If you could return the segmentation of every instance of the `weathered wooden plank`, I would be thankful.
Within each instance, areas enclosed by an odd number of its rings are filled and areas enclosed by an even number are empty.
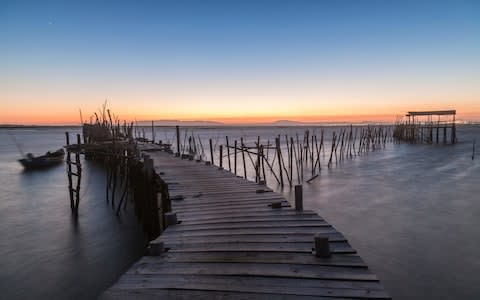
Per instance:
[[[223,214],[216,214],[212,216],[208,215],[200,215],[198,216],[193,214],[191,219],[188,214],[183,214],[180,209],[177,213],[182,214],[184,218],[184,220],[188,220],[192,221],[194,220],[198,221],[211,220],[221,220],[246,217],[264,217],[296,216],[309,216],[316,215],[315,213],[308,211],[299,212],[291,209],[281,209],[273,210],[269,207],[268,209],[264,209],[256,211],[252,211],[248,212],[244,211],[231,211],[227,213]]]
[[[188,192],[201,191],[208,194],[216,194],[221,188],[221,192],[231,192],[248,193],[252,193],[257,191],[255,190],[261,189],[265,190],[265,187],[248,185],[246,184],[234,184],[218,183],[207,185],[202,185],[196,184],[191,187],[185,187],[181,185],[175,185],[169,188],[170,192],[175,193],[180,193],[184,191],[188,193]]]
[[[251,234],[308,234],[306,233],[312,234],[336,233],[337,231],[332,227],[321,227],[283,228],[272,227],[270,228],[261,228],[239,229],[228,229],[218,228],[210,230],[196,231],[192,231],[174,232],[169,230],[170,226],[162,235],[167,238],[173,235],[177,237],[202,236],[227,235],[235,235],[242,234],[240,235]]]
[[[284,277],[341,280],[345,280],[378,281],[375,275],[371,273],[368,269],[359,268],[323,266],[313,265],[287,264],[229,263],[230,262],[215,263],[172,263],[165,262],[161,263],[144,263],[137,264],[128,271],[127,274],[179,274],[192,275],[196,274],[213,275],[231,275],[254,276]]]
[[[256,202],[236,203],[220,203],[216,205],[198,206],[195,205],[190,207],[186,206],[181,208],[183,213],[194,212],[215,211],[223,209],[228,209],[233,210],[243,208],[247,208],[268,207],[273,201],[265,200],[260,200]],[[277,200],[281,201],[284,206],[290,205],[289,201],[283,200]]]
[[[293,243],[271,243],[263,242],[241,243],[197,243],[179,242],[167,240],[164,245],[169,248],[171,252],[196,252],[213,251],[222,252],[229,251],[262,252],[280,252],[303,253],[312,253],[312,249],[313,243],[303,243],[299,242]],[[336,242],[334,243],[330,243],[330,251],[333,253],[347,253],[352,254],[357,252],[346,242]]]
[[[253,251],[247,252],[243,251],[237,252],[219,252],[168,252],[155,257],[149,256],[142,258],[140,262],[150,263],[169,262],[220,262],[251,263],[276,263],[299,264],[322,265],[338,266],[361,267],[368,267],[359,256],[354,254],[334,254],[329,257],[323,258],[314,256],[310,253],[297,253],[294,255],[288,252],[257,252]]]
[[[270,227],[274,226],[293,227],[315,226],[322,227],[330,227],[331,225],[324,221],[315,219],[294,219],[262,220],[258,221],[252,220],[240,220],[228,222],[217,222],[209,224],[185,224],[183,223],[177,226],[172,226],[170,230],[174,231],[183,230],[196,230],[213,229],[221,227],[225,229],[238,228],[251,228]]]
[[[223,226],[227,224],[243,223],[258,222],[281,222],[300,221],[304,220],[311,221],[325,221],[317,215],[294,215],[288,216],[265,216],[261,217],[255,216],[237,217],[225,218],[221,218],[206,220],[193,221],[183,222],[181,226],[188,226],[212,224],[217,224],[217,226]]]
[[[172,195],[184,195],[193,196],[200,192],[211,195],[215,195],[234,194],[245,194],[256,193],[256,189],[252,188],[246,189],[223,189],[220,184],[217,189],[218,190],[211,189],[213,190],[203,190],[199,189],[191,190],[181,190],[179,189],[170,191]]]
[[[324,297],[289,295],[285,295],[272,292],[273,293],[255,293],[235,292],[213,291],[190,290],[160,289],[151,288],[153,289],[132,289],[128,290],[110,289],[101,295],[100,299],[105,300],[123,299],[156,300],[161,299],[184,300],[196,299],[201,300],[251,300],[249,299],[266,300],[276,299],[283,300],[311,300],[315,299],[320,300],[331,300],[331,297]],[[349,300],[346,298],[334,298],[337,300]]]
[[[264,228],[269,228],[276,227],[280,228],[293,227],[331,227],[331,225],[324,221],[312,220],[288,220],[286,221],[264,221],[238,222],[222,223],[199,225],[187,225],[179,224],[179,225],[170,227],[169,231],[171,232],[201,230],[212,230],[220,228],[225,229],[231,229]]]
[[[200,193],[190,195],[178,195],[185,197],[181,200],[174,200],[172,204],[180,207],[187,206],[192,204],[215,205],[216,203],[229,202],[248,202],[264,200],[285,200],[283,197],[277,194],[269,193],[264,193],[252,195],[248,194],[243,194],[221,195],[220,196],[214,195],[208,195]]]
[[[155,274],[146,275],[134,274],[124,274],[119,282],[127,282],[141,278],[154,280],[157,279],[170,281],[187,282],[196,281],[201,282],[209,282],[216,281],[229,283],[235,281],[239,284],[247,285],[270,286],[281,286],[303,288],[332,288],[337,289],[342,288],[347,289],[374,290],[378,291],[383,289],[383,288],[378,281],[354,281],[332,280],[313,279],[301,278],[285,278],[277,277],[273,278],[269,277],[253,276],[233,276],[211,275],[200,274],[190,275],[185,275],[165,274],[160,276]]]
[[[177,211],[177,213],[188,218],[194,216],[192,217],[203,216],[219,216],[223,215],[226,216],[230,213],[236,214],[240,211],[234,211],[229,208],[221,208],[217,209],[213,208],[210,210],[188,211],[189,212]],[[268,205],[261,205],[257,207],[244,207],[241,211],[245,213],[253,213],[265,211],[279,210],[292,207],[288,204],[282,201],[282,208],[278,209],[273,209]],[[274,212],[271,213],[274,214]]]
[[[163,235],[154,240],[157,242],[164,242],[171,241],[169,242],[198,243],[229,243],[227,242],[238,243],[267,242],[274,243],[282,243],[305,242],[303,243],[313,242],[314,236],[313,234],[296,233],[292,234],[273,234],[269,233],[265,234],[256,233],[254,234],[234,234],[236,235],[228,234],[224,235],[218,234],[219,235],[187,236],[177,236],[171,235],[167,237]],[[347,240],[340,232],[332,232],[330,233],[323,233],[321,236],[328,237],[330,242],[342,242]]]
[[[274,291],[279,294],[290,295],[315,296],[341,297],[362,298],[385,299],[386,295],[385,291],[374,289],[363,289],[323,287],[315,287],[287,285],[280,285],[276,282],[275,278],[268,280],[257,281],[255,277],[251,278],[243,277],[240,282],[238,279],[225,276],[220,277],[204,276],[187,277],[182,280],[182,276],[134,275],[126,275],[119,283],[117,289],[143,289],[154,288],[184,290],[195,290],[218,291],[239,292],[262,293],[270,294]]]

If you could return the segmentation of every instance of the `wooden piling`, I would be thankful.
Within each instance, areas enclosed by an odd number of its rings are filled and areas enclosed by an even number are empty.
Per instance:
[[[237,140],[235,140],[234,143],[234,174],[237,175]]]
[[[78,214],[79,203],[80,199],[80,191],[81,181],[82,171],[80,157],[81,138],[81,134],[77,134],[77,144],[79,148],[78,149],[75,154],[75,161],[77,182],[75,190],[75,214]]]
[[[280,145],[280,139],[278,138],[275,139],[276,146],[276,150],[278,159],[279,173],[281,187],[284,187],[283,173],[282,166],[282,161],[280,158],[282,155]]]
[[[247,173],[245,157],[245,153],[244,149],[245,147],[243,140],[243,136],[241,139],[241,148],[242,152],[243,166],[244,174],[244,178],[247,179]]]
[[[177,149],[176,156],[180,156],[180,130],[178,124],[176,127],[176,131],[177,145]]]
[[[151,123],[152,135],[152,141],[151,141],[153,145],[155,142],[155,132],[154,123],[153,119]]]
[[[231,166],[230,150],[229,143],[229,139],[227,135],[226,137],[226,145],[227,153],[228,163],[228,167],[230,172],[232,171]]]
[[[74,200],[72,180],[72,174],[71,176],[72,170],[71,156],[71,152],[68,148],[67,151],[67,159],[66,157],[67,168],[68,188],[69,192],[70,204],[72,212],[74,212]],[[68,146],[70,145],[69,132],[65,132],[66,140],[66,145]]]
[[[315,256],[320,257],[328,257],[332,254],[331,253],[329,245],[329,238],[321,235],[315,235],[314,240],[314,248]]]
[[[220,145],[219,148],[219,167],[222,168],[223,168],[223,145]]]
[[[213,149],[212,139],[210,137],[209,142],[210,152],[211,162],[212,166],[214,164]]]
[[[303,211],[303,189],[302,185],[295,185],[295,210],[298,211]]]

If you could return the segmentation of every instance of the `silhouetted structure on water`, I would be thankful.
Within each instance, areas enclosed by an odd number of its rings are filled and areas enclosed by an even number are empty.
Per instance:
[[[413,111],[409,112],[405,115],[406,119],[405,118],[400,121],[397,121],[394,131],[394,138],[398,141],[403,141],[411,143],[440,143],[440,142],[453,144],[457,142],[455,118],[456,110],[443,110],[441,111]]]

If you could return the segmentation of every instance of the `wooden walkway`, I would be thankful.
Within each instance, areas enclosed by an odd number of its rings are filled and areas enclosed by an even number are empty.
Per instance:
[[[167,228],[154,242],[163,242],[168,251],[156,256],[145,256],[136,263],[109,289],[102,294],[101,299],[291,299],[391,299],[376,277],[348,243],[344,236],[315,213],[310,211],[296,212],[283,196],[273,192],[266,187],[244,180],[214,166],[187,160],[182,160],[164,152],[149,153],[154,160],[155,170],[168,183],[171,197],[184,196],[183,200],[172,200],[172,208],[181,223]],[[332,254],[329,258],[319,258],[312,254],[313,238],[316,233],[329,237]],[[282,201],[282,208],[272,209],[271,202]]]

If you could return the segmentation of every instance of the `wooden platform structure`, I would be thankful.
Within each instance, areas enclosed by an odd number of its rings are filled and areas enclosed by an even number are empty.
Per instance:
[[[456,110],[440,110],[438,111],[410,111],[405,115],[406,119],[403,121],[397,123],[394,130],[394,136],[397,140],[410,142],[411,143],[439,143],[442,139],[444,143],[449,143],[453,144],[457,141],[455,120]],[[440,138],[440,132],[443,131],[443,138]]]
[[[101,299],[330,299],[390,299],[380,282],[349,244],[344,236],[315,213],[310,211],[299,211],[291,207],[282,195],[273,192],[265,186],[248,181],[218,167],[193,160],[181,159],[165,152],[150,152],[150,157],[154,163],[156,173],[168,184],[172,209],[178,221],[166,229],[150,246],[159,253],[141,258],[110,288],[101,295]],[[312,253],[315,235],[329,238],[331,255],[327,257],[318,257]]]

